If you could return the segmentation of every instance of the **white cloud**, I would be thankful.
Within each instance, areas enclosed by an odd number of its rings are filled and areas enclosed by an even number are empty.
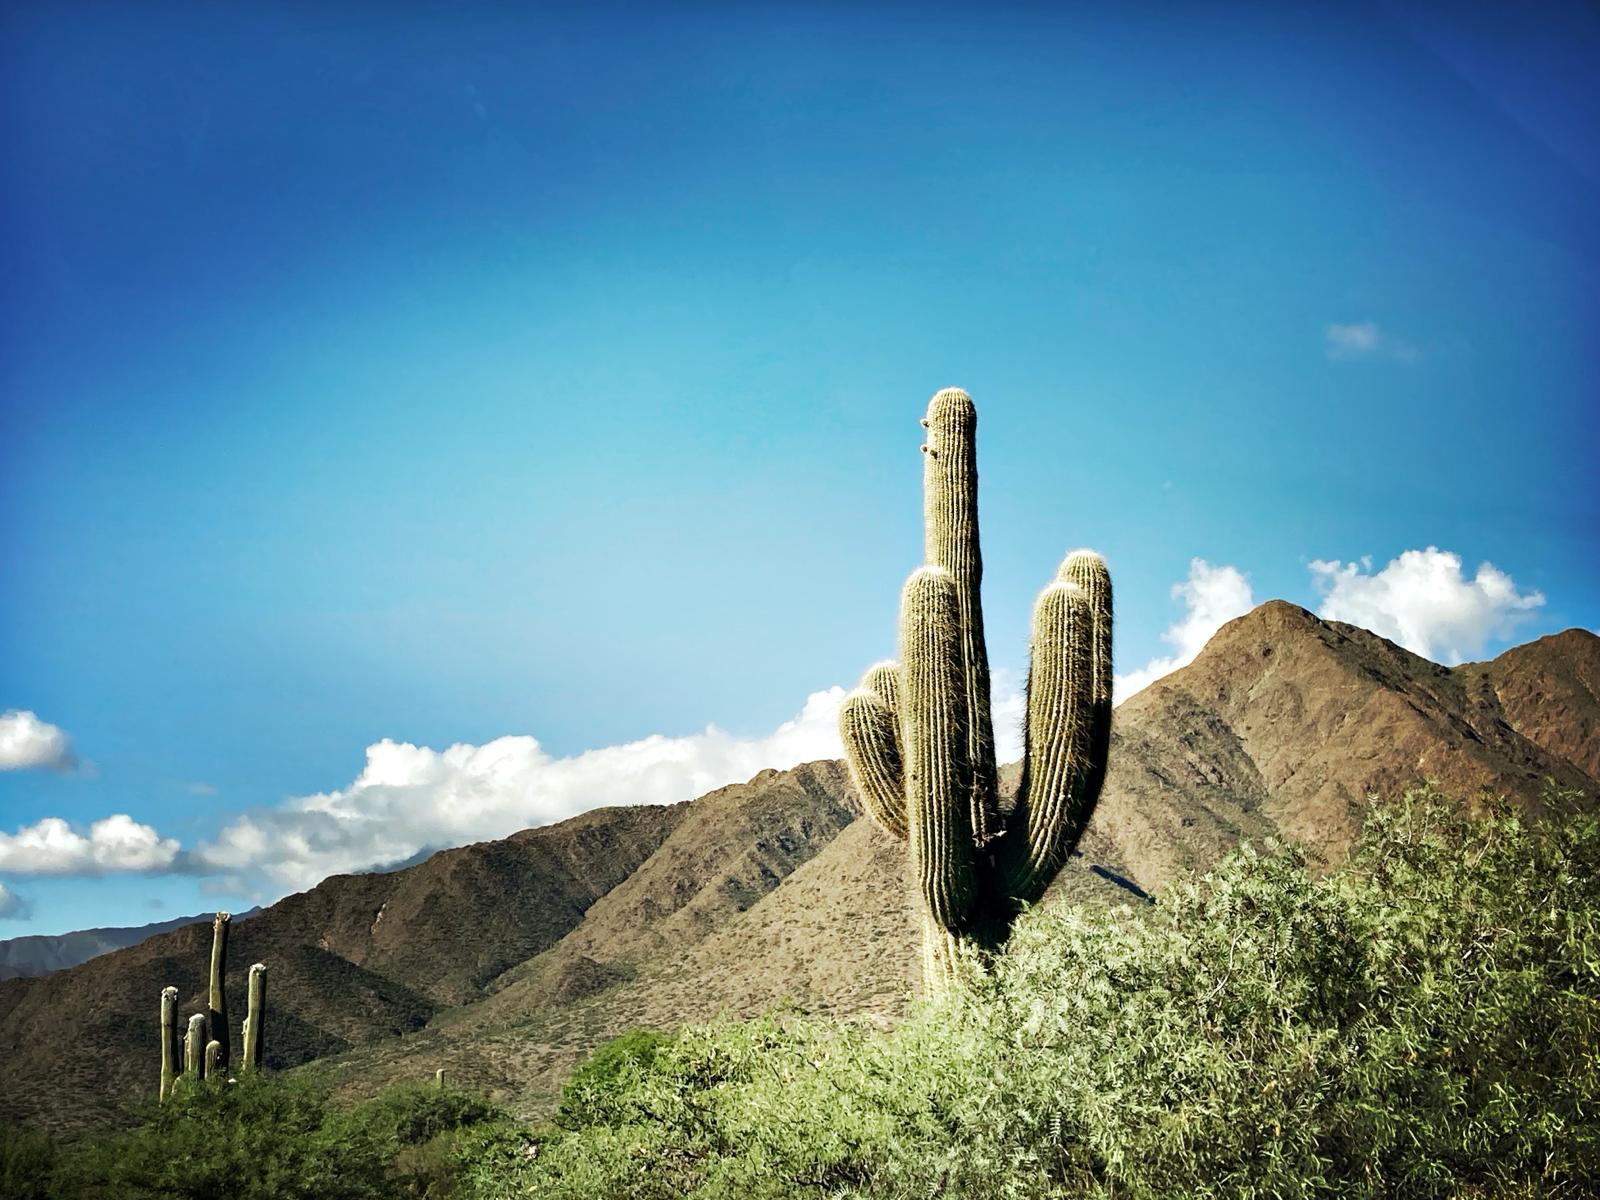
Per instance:
[[[1325,329],[1325,352],[1328,358],[1337,361],[1371,360],[1386,359],[1408,364],[1420,361],[1422,355],[1420,350],[1404,340],[1384,331],[1375,321],[1349,324],[1329,324]]]
[[[835,723],[844,688],[812,693],[800,714],[764,737],[740,738],[712,726],[698,734],[673,738],[658,735],[565,758],[551,757],[532,736],[506,736],[481,745],[456,744],[443,751],[385,740],[368,747],[366,767],[348,787],[292,800],[277,808],[244,814],[195,851],[198,866],[235,875],[264,877],[280,888],[305,888],[332,874],[399,862],[425,848],[460,845],[554,822],[601,805],[675,803],[750,777],[765,768],[782,768],[842,754]]]
[[[1363,557],[1358,563],[1318,560],[1309,565],[1322,600],[1318,616],[1360,625],[1425,657],[1450,665],[1483,655],[1490,638],[1506,638],[1546,600],[1538,591],[1520,592],[1511,577],[1485,561],[1470,580],[1463,575],[1461,556],[1430,546],[1424,550],[1408,550],[1373,574],[1371,557]]]
[[[159,871],[172,868],[179,857],[178,841],[160,837],[153,827],[136,822],[127,814],[117,814],[92,823],[86,836],[74,831],[64,819],[47,817],[11,835],[0,833],[0,871],[27,874],[97,874],[109,871]]]
[[[995,669],[991,678],[991,710],[997,763],[1009,763],[1021,760],[1024,750],[1027,705],[1024,687],[1026,678],[1015,670],[1003,667]]]
[[[24,920],[28,918],[31,906],[23,898],[7,887],[4,883],[0,883],[0,919]]]
[[[33,711],[11,710],[0,715],[0,770],[32,768],[69,769],[75,762],[68,736],[62,729],[40,719]]]
[[[1168,628],[1161,638],[1175,649],[1172,655],[1155,658],[1136,671],[1115,677],[1114,695],[1117,702],[1135,694],[1156,680],[1190,663],[1223,624],[1250,611],[1254,606],[1253,594],[1247,576],[1231,565],[1214,566],[1200,558],[1193,558],[1187,581],[1172,585],[1172,598],[1182,600],[1188,610],[1185,617]]]

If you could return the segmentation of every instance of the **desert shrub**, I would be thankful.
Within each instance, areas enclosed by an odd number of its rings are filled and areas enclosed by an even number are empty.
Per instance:
[[[1600,822],[1560,794],[1547,796],[1558,819],[1534,822],[1499,804],[1476,820],[1428,789],[1373,808],[1349,865],[1319,878],[1292,846],[1241,847],[1212,872],[1170,886],[1156,904],[1108,917],[1072,908],[1031,913],[988,979],[884,1035],[789,1013],[689,1029],[590,1086],[584,1103],[566,1109],[569,1127],[534,1136],[504,1129],[462,1181],[467,1196],[630,1197],[925,1196],[1047,1197],[1572,1196],[1600,1191],[1600,999]]]
[[[142,1124],[129,1132],[87,1139],[54,1156],[38,1192],[0,1188],[5,1197],[35,1194],[65,1200],[298,1200],[364,1200],[402,1196],[441,1198],[454,1195],[461,1164],[456,1143],[462,1129],[499,1118],[499,1110],[483,1099],[458,1090],[404,1085],[348,1109],[329,1105],[324,1090],[306,1077],[247,1074],[228,1086],[185,1088],[165,1104],[147,1106]],[[0,1172],[8,1154],[0,1149]]]
[[[455,1195],[462,1164],[459,1147],[464,1130],[504,1118],[498,1106],[480,1096],[457,1088],[420,1083],[394,1086],[337,1118],[380,1146],[388,1160],[392,1195],[438,1200]]]
[[[10,1200],[50,1200],[51,1184],[57,1165],[57,1149],[52,1139],[44,1134],[0,1123],[0,1195]]]
[[[397,1085],[356,1106],[341,1118],[345,1124],[390,1147],[414,1146],[467,1126],[498,1119],[503,1115],[498,1106],[478,1094],[447,1086],[442,1088],[432,1083]]]
[[[312,1198],[359,1200],[385,1195],[387,1163],[381,1144],[334,1119],[320,1090],[306,1081],[248,1073],[227,1087],[185,1087],[169,1102],[146,1109],[146,1122],[130,1132],[84,1143],[66,1158],[56,1183],[60,1196],[136,1198],[154,1197],[202,1200],[225,1197],[253,1200]]]
[[[571,1129],[592,1125],[614,1124],[625,1118],[626,1110],[618,1108],[642,1077],[650,1072],[661,1049],[672,1042],[671,1036],[650,1030],[636,1029],[614,1038],[597,1048],[563,1088],[555,1121],[561,1127]]]

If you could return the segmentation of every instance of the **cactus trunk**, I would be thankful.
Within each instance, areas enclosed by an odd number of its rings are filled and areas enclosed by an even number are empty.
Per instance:
[[[187,1081],[186,1086],[191,1086],[203,1078],[205,1068],[204,1055],[207,1038],[205,1013],[194,1013],[189,1019],[184,1044],[184,1070],[182,1078]]]
[[[159,1100],[163,1102],[170,1098],[179,1070],[180,1046],[177,1030],[176,1015],[178,992],[175,987],[168,986],[161,992],[160,1013],[160,1067]]]
[[[215,1038],[207,1043],[205,1050],[205,1079],[210,1083],[219,1084],[224,1081],[225,1072],[222,1068],[221,1061],[221,1051],[222,1043]]]
[[[925,564],[905,585],[901,614],[901,665],[877,664],[841,706],[840,733],[864,807],[888,832],[907,841],[923,919],[925,991],[936,994],[965,977],[1003,943],[1022,908],[1038,900],[1075,847],[1097,800],[1105,774],[1111,722],[1111,585],[1104,561],[1090,550],[1070,553],[1035,606],[1027,701],[1026,745],[1021,788],[1012,810],[1001,816],[980,595],[982,569],[977,520],[976,411],[966,393],[952,388],[933,396],[925,421]]]
[[[243,1057],[242,1070],[249,1071],[260,1070],[262,1063],[263,1029],[265,1002],[265,986],[266,966],[260,962],[250,966],[248,977],[247,1012],[243,1028]]]
[[[208,1012],[211,1035],[220,1045],[219,1066],[225,1073],[229,1064],[229,1040],[225,988],[226,953],[231,914],[219,911],[214,918],[212,952],[210,966]]]

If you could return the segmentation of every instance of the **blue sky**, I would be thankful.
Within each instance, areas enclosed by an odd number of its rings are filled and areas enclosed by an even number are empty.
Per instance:
[[[989,644],[1003,687],[1016,687],[1030,601],[1067,548],[1090,544],[1108,556],[1118,589],[1118,661],[1129,688],[1190,657],[1221,619],[1281,596],[1454,662],[1600,617],[1595,446],[1600,443],[1600,19],[1578,4],[1463,14],[1457,6],[638,6],[104,5],[38,3],[0,15],[0,310],[0,766],[0,936],[148,920],[273,897],[318,878],[618,801],[674,798],[827,748],[830,696],[891,649],[899,584],[920,559],[919,426],[930,393],[959,384],[979,403]]]

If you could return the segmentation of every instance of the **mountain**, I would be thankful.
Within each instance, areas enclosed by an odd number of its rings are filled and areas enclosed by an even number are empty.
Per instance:
[[[1596,694],[1568,681],[1600,678],[1600,638],[1578,630],[1507,652],[1493,663],[1442,668],[1358,627],[1322,620],[1297,606],[1273,601],[1222,628],[1195,662],[1124,702],[1115,712],[1111,763],[1104,791],[1074,863],[1061,873],[1043,903],[1082,902],[1113,906],[1160,889],[1182,870],[1207,868],[1242,839],[1292,838],[1334,865],[1349,851],[1368,795],[1394,795],[1428,777],[1469,801],[1487,789],[1534,807],[1545,776],[1600,798],[1600,779],[1568,757],[1600,715]],[[662,953],[639,954],[639,935],[613,940],[598,920],[511,973],[491,1000],[456,1011],[401,1039],[358,1047],[330,1063],[351,1093],[367,1093],[395,1080],[426,1078],[436,1066],[512,1101],[531,1115],[547,1110],[570,1070],[599,1042],[638,1026],[664,1029],[724,1012],[747,1017],[785,1000],[814,1011],[887,1023],[903,1011],[918,971],[918,934],[905,884],[903,847],[866,820],[852,823],[762,900],[701,935],[677,939]],[[1558,715],[1536,725],[1526,714],[1547,712],[1556,696]],[[1014,767],[1002,773],[1002,786],[1016,786]],[[1487,674],[1499,690],[1476,682]]]
[[[26,935],[0,941],[0,980],[41,975],[74,966],[105,953],[135,945],[154,935],[200,922],[211,924],[213,914],[208,913],[171,919],[135,927],[100,928],[70,932],[58,935]],[[235,914],[235,921],[242,921],[260,910],[253,909],[246,913]]]
[[[267,1042],[270,1062],[281,1068],[317,1058],[342,1090],[365,1093],[398,1079],[428,1079],[437,1066],[531,1114],[547,1109],[570,1068],[602,1040],[636,1026],[665,1028],[725,1011],[745,1016],[785,1000],[842,1017],[890,1023],[904,1011],[916,969],[917,941],[900,845],[863,820],[841,763],[821,762],[757,777],[674,807],[599,808],[567,822],[444,853],[393,874],[336,877],[267,909],[233,935],[230,1004],[242,1012],[244,967],[257,959],[271,964]],[[1357,834],[1365,800],[1431,777],[1470,803],[1486,789],[1535,808],[1542,779],[1599,794],[1600,638],[1578,629],[1508,651],[1492,662],[1442,668],[1368,632],[1274,601],[1224,627],[1194,662],[1118,706],[1107,786],[1075,860],[1059,877],[1044,903],[1135,904],[1185,869],[1205,869],[1242,838],[1291,837],[1335,866]],[[116,1118],[112,1097],[151,1090],[156,1052],[154,1025],[160,986],[177,983],[187,1012],[202,998],[209,933],[203,926],[175,931],[43,978],[0,982],[0,1115],[61,1127]],[[74,1030],[74,1053],[54,1053],[61,1029]]]
[[[290,1066],[419,1027],[444,1008],[481,994],[480,983],[554,945],[580,922],[587,908],[649,858],[691,808],[682,805],[600,808],[559,824],[437,854],[420,865],[389,873],[336,876],[264,910],[230,934],[229,1005],[237,1054],[248,964],[261,960],[270,970],[264,1044],[269,1066]],[[0,982],[0,1120],[33,1119],[61,1128],[120,1119],[122,1098],[146,1094],[149,1072],[157,1060],[156,1024],[162,987],[177,986],[182,1014],[203,1009],[212,935],[208,924],[187,926],[50,975]],[[71,1052],[63,1052],[63,1030],[71,1030]]]

